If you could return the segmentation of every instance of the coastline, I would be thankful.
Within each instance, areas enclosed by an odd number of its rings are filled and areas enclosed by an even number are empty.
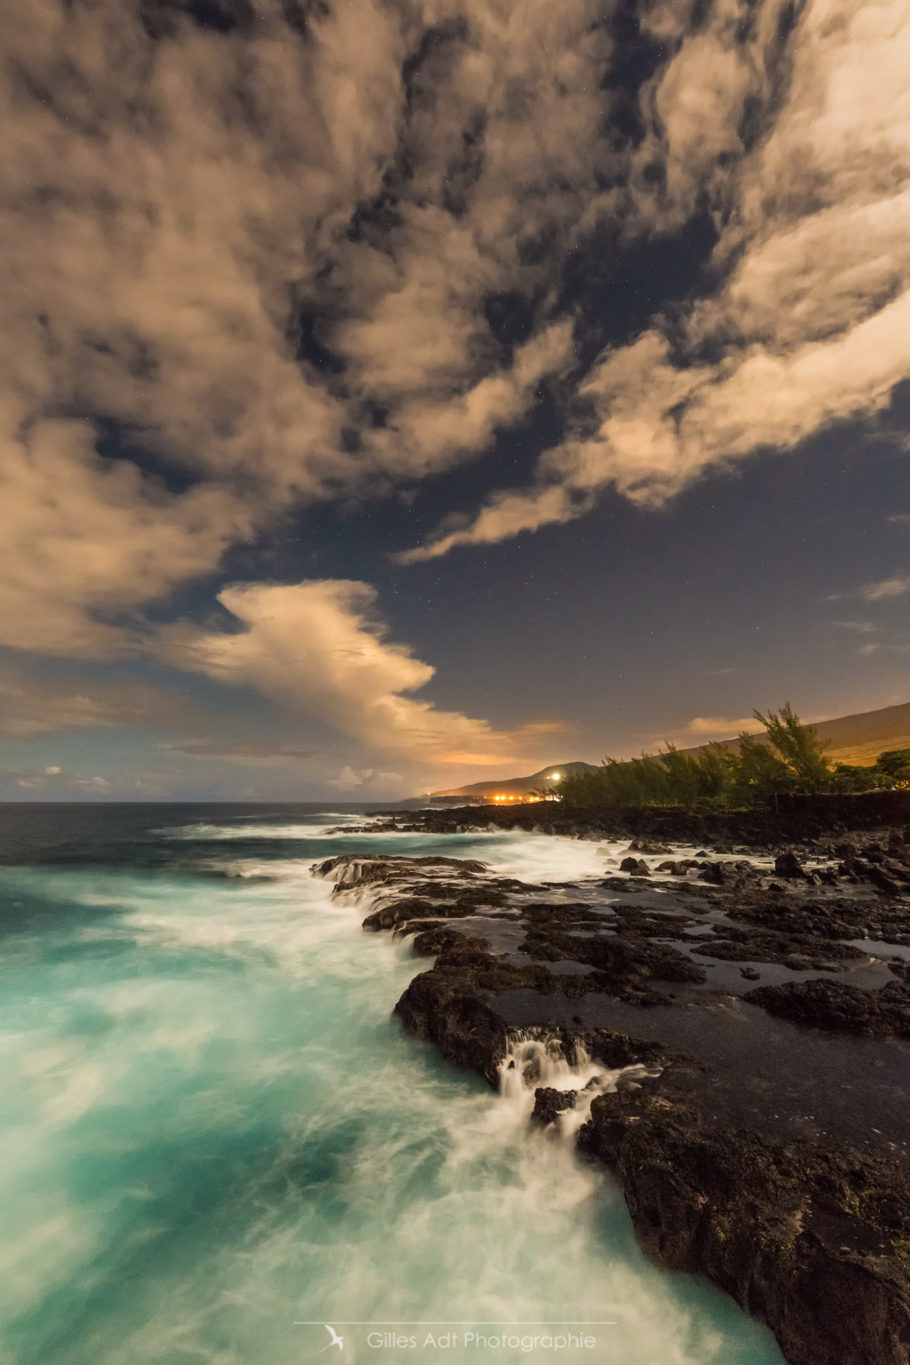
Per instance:
[[[679,808],[567,807],[557,802],[507,806],[489,804],[379,811],[376,816],[398,829],[419,832],[456,833],[474,829],[520,830],[585,838],[625,838],[646,837],[682,843],[711,844],[716,852],[724,851],[726,845],[740,844],[758,848],[768,848],[880,829],[901,829],[910,825],[910,791],[877,791],[858,795],[780,797],[778,810],[754,809],[724,812],[695,812]]]
[[[842,802],[834,820],[809,810],[802,821],[747,817],[737,824],[658,811],[631,829],[622,815],[474,808],[383,815],[389,827],[439,833],[486,827],[629,839],[624,870],[605,866],[603,878],[536,885],[490,873],[470,860],[349,855],[323,861],[313,870],[336,881],[335,894],[370,898],[365,928],[410,935],[416,953],[436,960],[406,988],[394,1011],[407,1030],[496,1085],[501,1063],[517,1038],[544,1045],[572,1063],[588,1057],[608,1068],[639,1067],[616,1087],[582,1093],[536,1084],[534,1122],[575,1130],[580,1154],[615,1171],[641,1244],[654,1261],[705,1275],[771,1328],[791,1365],[906,1365],[910,1343],[910,1108],[906,1085],[910,1015],[910,845],[892,819],[896,810],[907,824],[907,798],[898,801],[866,803],[863,820],[848,827]],[[525,1084],[539,1080],[532,1057]]]
[[[335,812],[215,809],[94,811],[91,822],[57,812],[38,858],[36,816],[8,811],[4,831],[6,1093],[2,1115],[9,1155],[2,1172],[3,1205],[16,1232],[2,1315],[4,1339],[22,1365],[118,1365],[159,1359],[167,1341],[180,1356],[213,1360],[229,1338],[237,1362],[311,1359],[326,1342],[325,1321],[402,1319],[464,1322],[608,1319],[590,1356],[643,1365],[783,1365],[772,1338],[706,1282],[656,1272],[636,1245],[618,1183],[573,1158],[572,1144],[528,1127],[534,1091],[493,1093],[478,1076],[451,1068],[435,1049],[409,1040],[390,1008],[427,961],[413,959],[406,940],[360,933],[361,911],[309,873],[312,862],[343,852],[441,852],[494,860],[507,875],[557,878],[567,863],[584,876],[597,868],[596,846],[517,836],[449,840],[322,835]],[[69,1216],[91,1239],[33,1243],[42,1229]],[[350,1329],[347,1357],[372,1358],[365,1329]],[[550,1351],[499,1350],[503,1360],[550,1359]],[[444,1356],[465,1363],[477,1354],[457,1339]]]

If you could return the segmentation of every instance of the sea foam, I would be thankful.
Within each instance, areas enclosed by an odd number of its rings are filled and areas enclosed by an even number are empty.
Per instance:
[[[407,1038],[389,1012],[424,960],[414,958],[406,941],[360,930],[361,911],[308,872],[326,846],[316,837],[281,855],[236,856],[226,834],[221,879],[211,879],[209,843],[196,870],[186,858],[187,839],[160,836],[160,850],[174,849],[174,863],[143,872],[97,864],[83,870],[0,869],[2,889],[36,909],[8,934],[9,954],[0,962],[4,1156],[0,1171],[0,1207],[7,1229],[0,1279],[6,1365],[298,1365],[325,1346],[324,1322],[406,1320],[510,1324],[599,1321],[596,1360],[639,1365],[781,1365],[774,1343],[718,1290],[650,1266],[637,1248],[620,1191],[609,1176],[576,1160],[570,1127],[583,1119],[585,1101],[550,1132],[528,1124],[535,1082],[594,1093],[623,1079],[585,1057],[570,1064],[543,1038],[515,1038],[496,1094],[476,1077],[450,1069],[432,1048]],[[593,844],[518,834],[394,840],[395,850],[484,858],[495,870],[531,879],[576,877],[602,863]],[[349,1326],[342,1361],[400,1363],[400,1355],[368,1348],[365,1327]],[[499,1362],[550,1358],[517,1348],[496,1351]],[[275,839],[271,824],[245,820],[242,835]],[[455,1365],[478,1361],[478,1352],[457,1346],[444,1356]],[[413,1352],[414,1365],[436,1365],[436,1356]]]

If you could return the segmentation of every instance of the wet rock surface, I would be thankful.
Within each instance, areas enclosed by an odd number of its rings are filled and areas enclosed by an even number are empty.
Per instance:
[[[857,1033],[910,1038],[910,987],[894,980],[875,992],[865,991],[838,981],[811,980],[761,987],[746,994],[745,999],[762,1006],[772,1013],[797,1022],[827,1029],[841,1029]]]
[[[689,1097],[675,1094],[672,1073],[650,1087],[598,1096],[578,1139],[582,1151],[616,1170],[641,1243],[656,1261],[676,1269],[705,1273],[752,1313],[770,1323],[788,1360],[801,1363],[904,1362],[910,1345],[910,1297],[907,1268],[910,1203],[905,1165],[891,1156],[843,1146],[824,1149],[780,1140],[760,1132],[708,1126]]]
[[[531,1117],[534,1122],[545,1124],[552,1123],[560,1113],[574,1108],[578,1092],[574,1090],[561,1090],[551,1087],[538,1087],[535,1091],[535,1101]]]
[[[416,952],[436,959],[414,978],[394,1010],[409,1031],[496,1085],[499,1067],[517,1033],[546,1038],[570,1060],[577,1049],[611,1069],[641,1064],[651,1071],[617,1092],[590,1096],[541,1084],[535,1091],[534,1121],[548,1126],[575,1110],[580,1151],[617,1172],[641,1243],[661,1264],[706,1274],[772,1328],[792,1365],[908,1365],[910,1343],[910,853],[902,826],[775,849],[710,848],[704,837],[681,849],[650,833],[603,849],[606,876],[544,887],[494,875],[471,859],[332,858],[315,870],[336,881],[336,894],[362,897],[369,927],[411,936]]]
[[[596,807],[580,809],[553,803],[509,806],[481,805],[384,812],[372,829],[396,830],[406,827],[422,832],[453,833],[486,828],[512,829],[631,840],[631,852],[645,852],[644,844],[688,843],[699,849],[732,851],[734,846],[774,848],[776,854],[800,842],[819,838],[849,840],[857,833],[885,828],[904,830],[910,821],[910,794],[904,791],[887,791],[848,796],[781,797],[776,810],[765,809],[737,812],[700,813],[677,809]]]

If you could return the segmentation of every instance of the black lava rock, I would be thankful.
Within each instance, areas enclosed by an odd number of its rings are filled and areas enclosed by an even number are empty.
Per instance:
[[[532,1120],[543,1125],[554,1122],[558,1114],[574,1107],[577,1096],[577,1090],[561,1091],[551,1087],[540,1087],[535,1090],[535,1101],[532,1113]]]

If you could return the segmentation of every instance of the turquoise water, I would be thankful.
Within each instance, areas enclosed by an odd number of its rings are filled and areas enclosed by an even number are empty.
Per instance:
[[[565,878],[602,865],[593,845],[517,834],[447,838],[318,836],[339,815],[99,808],[40,813],[5,808],[0,843],[2,1113],[0,1300],[3,1365],[287,1365],[312,1359],[389,1362],[586,1360],[624,1365],[781,1365],[772,1339],[711,1286],[651,1268],[636,1248],[621,1196],[610,1178],[577,1163],[568,1144],[529,1130],[524,1096],[498,1096],[401,1033],[389,1010],[421,963],[389,936],[361,932],[363,910],[308,873],[312,860],[348,850],[436,851],[482,857],[509,872]],[[587,1332],[597,1345],[576,1350],[464,1343],[464,1332],[492,1336]],[[542,1322],[566,1323],[560,1328],[472,1325]],[[423,1346],[425,1338],[450,1332],[454,1345]],[[331,1347],[325,1323],[335,1325],[344,1347]],[[605,1320],[616,1324],[581,1329],[568,1324]]]

